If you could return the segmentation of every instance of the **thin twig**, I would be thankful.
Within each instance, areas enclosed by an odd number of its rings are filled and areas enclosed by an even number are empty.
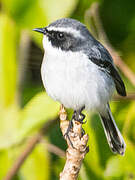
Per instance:
[[[73,121],[73,127],[71,131],[69,133],[69,138],[65,137],[65,138],[67,142],[68,148],[66,152],[66,162],[63,170],[60,174],[60,180],[76,180],[78,176],[82,163],[83,160],[85,156],[88,151],[88,147],[87,145],[88,139],[88,135],[82,133],[82,124],[74,120]],[[67,119],[67,115],[64,107],[62,106],[61,105],[60,112],[60,127],[63,135],[65,135],[66,132],[69,124],[69,122]],[[69,140],[70,137],[71,142]],[[72,142],[72,144],[70,143]]]
[[[86,15],[85,17],[90,19],[91,16],[93,18],[96,29],[98,35],[98,39],[103,42],[104,45],[108,50],[112,56],[114,60],[114,62],[119,68],[123,73],[135,87],[135,74],[133,72],[122,59],[116,51],[112,46],[110,43],[108,38],[104,30],[101,19],[99,13],[99,3],[96,2],[91,5],[90,9],[87,10]],[[86,20],[87,22],[89,21],[87,20]],[[94,29],[93,27],[92,29]],[[94,33],[95,35],[95,32]]]
[[[135,98],[135,93],[131,93],[129,94],[128,94],[124,97],[123,97],[119,95],[115,95],[113,98],[114,101],[125,100],[123,101],[127,100],[130,101],[128,100],[133,100],[134,102]]]
[[[44,143],[45,145],[46,148],[47,146],[48,151],[62,158],[65,158],[66,155],[64,151],[58,147],[54,145],[49,143],[44,139],[42,137],[41,143]]]

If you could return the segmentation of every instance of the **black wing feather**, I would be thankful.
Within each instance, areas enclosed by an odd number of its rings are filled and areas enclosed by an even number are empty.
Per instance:
[[[112,57],[111,56],[107,50],[100,44],[99,43],[96,47],[97,52],[91,49],[91,53],[89,55],[89,59],[94,63],[100,67],[105,71],[113,78],[117,92],[122,96],[126,96],[126,91],[124,83],[121,78],[118,72],[113,63]],[[98,55],[97,53],[98,51]],[[95,50],[95,47],[94,48]]]

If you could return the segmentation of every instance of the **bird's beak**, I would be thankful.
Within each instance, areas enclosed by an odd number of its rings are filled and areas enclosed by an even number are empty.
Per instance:
[[[43,34],[46,34],[47,29],[45,28],[34,28],[33,31],[36,31]]]

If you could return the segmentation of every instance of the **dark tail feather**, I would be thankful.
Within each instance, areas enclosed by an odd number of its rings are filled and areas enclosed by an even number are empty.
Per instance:
[[[119,153],[120,155],[124,155],[125,149],[126,149],[126,145],[122,136],[119,130],[116,125],[111,112],[109,107],[109,103],[107,106],[106,113],[102,114],[100,112],[101,121],[104,128],[104,131],[106,135],[108,143],[113,153]]]

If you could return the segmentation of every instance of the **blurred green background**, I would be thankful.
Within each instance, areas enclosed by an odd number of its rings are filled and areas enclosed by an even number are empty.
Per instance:
[[[0,179],[4,179],[8,171],[16,161],[16,160],[25,149],[28,143],[27,140],[32,137],[44,126],[53,119],[54,123],[44,132],[43,140],[37,144],[32,152],[25,161],[13,179],[16,180],[55,180],[59,179],[59,174],[62,170],[65,160],[58,151],[54,151],[56,146],[65,151],[67,147],[59,127],[58,114],[60,105],[49,98],[45,92],[41,81],[40,68],[43,56],[42,39],[42,35],[36,33],[32,31],[33,28],[47,26],[50,22],[63,17],[71,17],[79,20],[89,26],[90,19],[86,16],[86,11],[88,16],[91,12],[90,8],[93,2],[99,2],[100,6],[100,17],[105,31],[112,45],[119,53],[124,61],[134,73],[135,71],[135,0],[100,0],[98,1],[92,0],[20,0],[1,0],[0,3]],[[79,180],[131,180],[135,179],[135,100],[134,96],[129,100],[123,100],[119,99],[111,102],[111,108],[117,124],[122,132],[127,145],[125,156],[123,157],[111,153],[106,140],[99,118],[97,114],[87,114],[87,122],[84,126],[85,131],[89,134],[89,144],[90,150],[85,159],[79,175]],[[135,91],[135,86],[120,72],[125,82],[128,94]],[[49,148],[52,144],[53,148]],[[68,113],[70,117],[71,112]]]

